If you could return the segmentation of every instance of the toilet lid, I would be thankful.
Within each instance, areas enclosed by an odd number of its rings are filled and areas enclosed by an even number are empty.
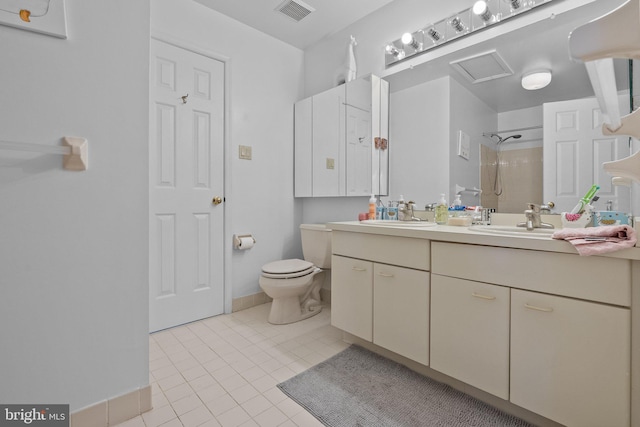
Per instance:
[[[314,267],[313,263],[306,261],[298,259],[287,259],[269,263],[263,266],[262,269],[263,272],[268,274],[279,275],[295,273],[302,273],[306,274],[312,271]]]

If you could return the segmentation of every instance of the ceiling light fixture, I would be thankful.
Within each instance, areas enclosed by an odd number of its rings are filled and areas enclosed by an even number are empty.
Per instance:
[[[535,90],[540,89],[546,87],[550,83],[552,78],[552,74],[550,70],[537,70],[539,71],[530,72],[523,75],[521,82],[523,88],[527,90]]]

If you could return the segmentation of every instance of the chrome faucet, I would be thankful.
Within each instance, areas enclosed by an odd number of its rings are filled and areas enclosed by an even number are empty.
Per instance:
[[[540,213],[541,215],[541,206],[531,203],[527,203],[528,208],[524,212],[527,221],[516,224],[519,227],[526,227],[527,231],[531,231],[536,228],[540,228],[551,229],[555,227],[552,224],[544,223],[541,220]]]
[[[407,201],[409,202],[405,202],[400,210],[403,215],[403,221],[421,221],[423,220],[419,218],[414,215],[414,208],[415,202],[411,201]]]

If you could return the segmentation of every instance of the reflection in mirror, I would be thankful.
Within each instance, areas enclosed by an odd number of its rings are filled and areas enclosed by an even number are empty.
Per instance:
[[[523,212],[529,202],[541,204],[553,201],[545,195],[546,177],[556,164],[544,164],[547,158],[544,147],[545,131],[544,105],[595,96],[584,64],[569,59],[568,36],[575,28],[608,12],[621,4],[625,0],[597,0],[562,13],[547,15],[533,23],[528,23],[469,46],[398,70],[385,76],[393,91],[391,98],[391,136],[396,148],[391,161],[390,192],[392,197],[402,194],[415,200],[418,206],[437,201],[440,192],[447,191],[447,200],[453,200],[457,185],[467,188],[482,187],[480,196],[462,193],[463,204],[493,207],[501,212]],[[539,90],[524,90],[521,77],[533,70],[551,69],[552,79],[549,85]],[[616,59],[616,85],[629,100],[629,61]],[[595,176],[582,182],[563,180],[558,185],[575,185],[572,189],[559,188],[578,200],[589,189]],[[459,154],[461,133],[470,137],[470,155],[468,159]],[[603,197],[595,209],[603,209],[608,198]],[[604,145],[594,152],[599,156],[606,155]],[[482,67],[490,58],[498,58],[491,62],[496,67]],[[597,178],[611,180],[596,169]],[[491,134],[497,134],[503,141],[500,145]],[[520,134],[521,138],[506,138],[514,134]],[[572,174],[581,169],[576,164]],[[461,72],[458,65],[462,65],[467,71]],[[406,151],[398,146],[412,148]],[[498,157],[500,168],[497,172]]]

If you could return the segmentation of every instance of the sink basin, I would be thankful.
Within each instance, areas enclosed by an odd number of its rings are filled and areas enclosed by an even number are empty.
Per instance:
[[[401,227],[419,228],[428,227],[433,227],[437,225],[437,224],[433,222],[421,221],[403,221],[381,220],[364,220],[359,222],[362,224],[382,226]]]
[[[469,230],[478,232],[487,233],[510,236],[542,238],[549,239],[556,229],[536,228],[530,231],[523,227],[491,225],[476,225],[469,227]]]

